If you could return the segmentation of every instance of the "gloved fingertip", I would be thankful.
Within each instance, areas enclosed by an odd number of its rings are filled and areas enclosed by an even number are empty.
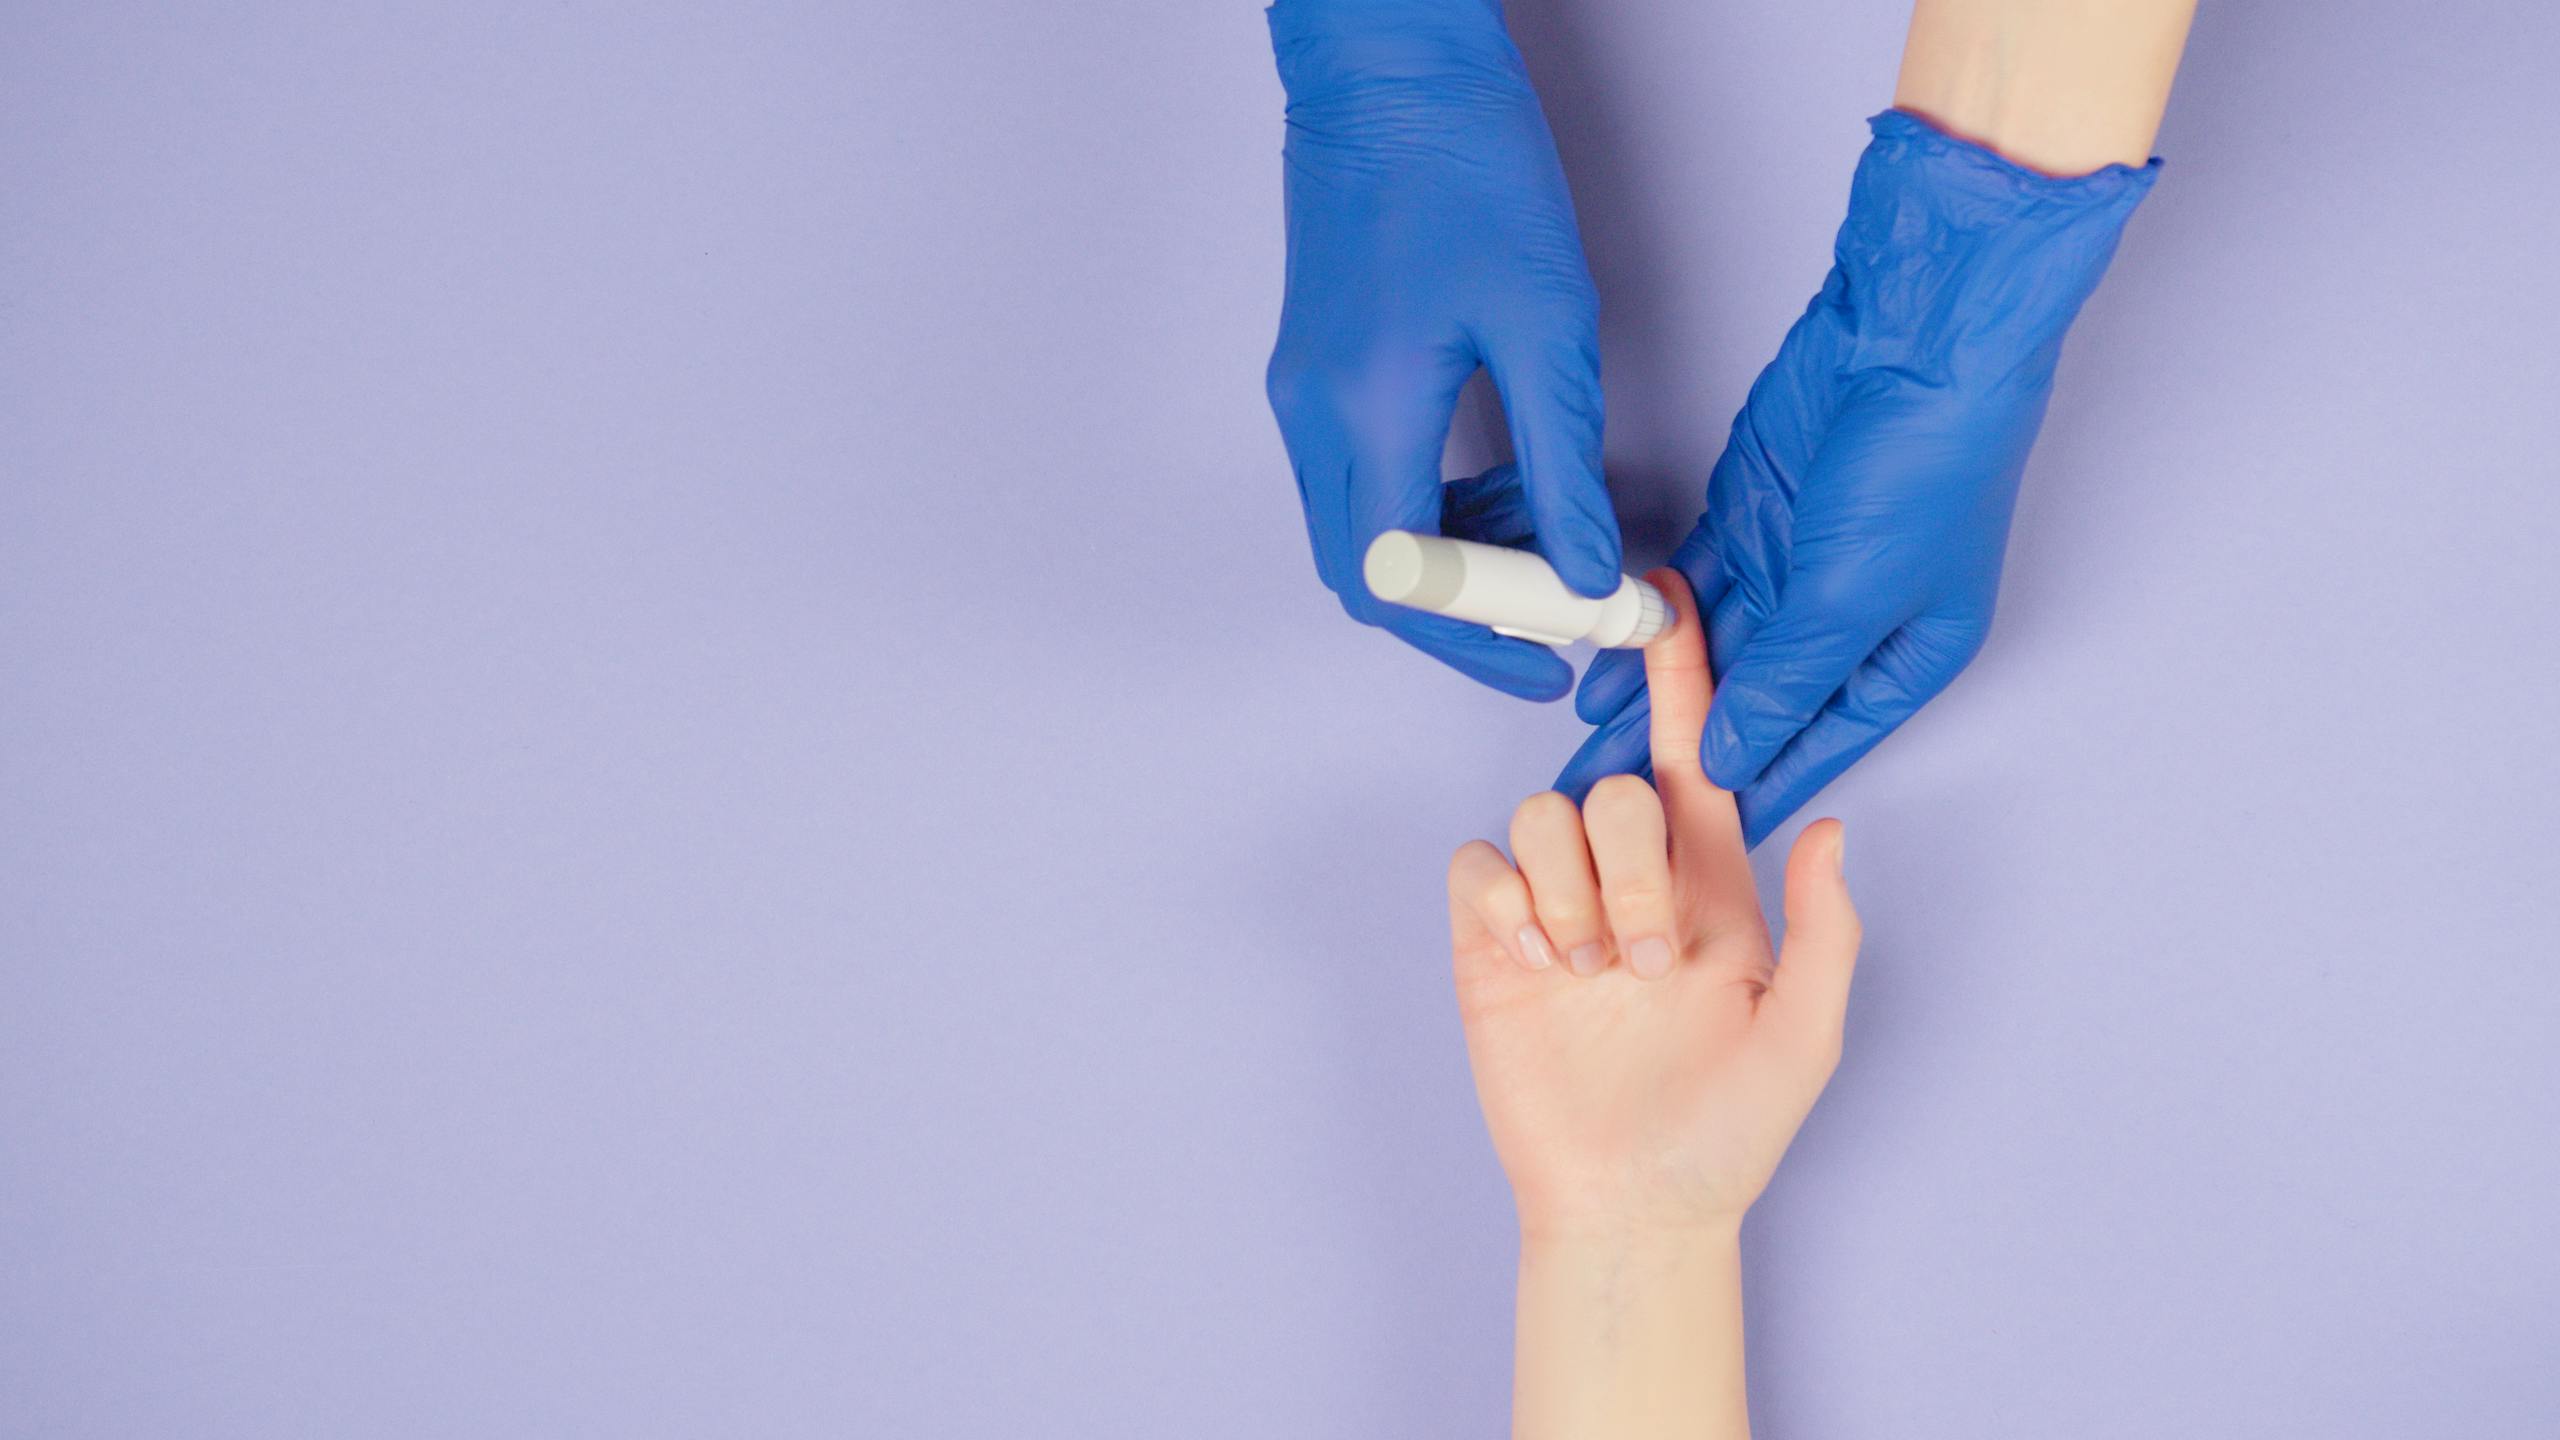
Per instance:
[[[1589,738],[1560,771],[1552,787],[1580,804],[1599,781],[1615,774],[1644,774],[1649,770],[1644,756],[1625,743],[1623,737],[1603,731]]]
[[[1514,697],[1538,703],[1548,703],[1565,698],[1572,690],[1575,678],[1571,664],[1551,650],[1539,646],[1506,644],[1496,653],[1499,658],[1491,665],[1479,665],[1471,670],[1480,679]]]
[[[1737,809],[1747,847],[1756,847],[1792,819],[1822,788],[1828,777],[1817,779],[1803,774],[1781,775],[1774,772],[1736,792]]]
[[[1625,650],[1603,650],[1594,658],[1582,677],[1575,699],[1576,715],[1587,724],[1598,725],[1612,718],[1644,684],[1640,652]]]
[[[1569,665],[1560,676],[1520,676],[1516,684],[1504,684],[1499,687],[1518,698],[1538,703],[1549,703],[1562,699],[1570,692],[1573,682]]]
[[[1757,779],[1766,767],[1769,757],[1747,743],[1732,718],[1725,693],[1721,691],[1715,696],[1701,742],[1701,763],[1711,781],[1722,790],[1739,793]]]
[[[1474,680],[1507,695],[1540,703],[1563,699],[1574,684],[1574,667],[1552,649],[1522,641],[1498,637],[1479,627],[1390,605],[1379,605],[1379,624],[1389,633]]]
[[[1746,849],[1755,849],[1789,818],[1796,807],[1792,806],[1782,810],[1755,806],[1746,798],[1739,805],[1744,841]]]
[[[1434,651],[1439,658],[1481,683],[1513,697],[1537,703],[1548,703],[1564,698],[1574,685],[1571,665],[1552,653],[1542,650],[1536,653],[1552,664],[1539,664],[1537,659],[1506,656],[1489,664],[1482,654],[1462,656]]]
[[[1736,792],[1737,806],[1747,845],[1755,846],[1785,824],[1844,771],[1868,746],[1860,746],[1856,751],[1813,766],[1798,765],[1794,759],[1801,747],[1792,748],[1781,761],[1768,767],[1761,777]]]
[[[1603,773],[1581,764],[1578,757],[1569,760],[1557,776],[1551,787],[1571,800],[1578,806],[1586,802],[1590,789],[1603,777]]]
[[[1650,778],[1650,707],[1637,704],[1626,706],[1587,737],[1560,772],[1555,787],[1580,802],[1598,781],[1612,774],[1633,774]]]

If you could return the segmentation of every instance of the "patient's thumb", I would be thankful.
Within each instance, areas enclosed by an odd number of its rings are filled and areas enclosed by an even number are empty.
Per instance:
[[[1808,826],[1799,836],[1790,855],[1785,878],[1785,940],[1764,1006],[1764,1018],[1788,1032],[1789,1039],[1830,1062],[1836,1059],[1843,1032],[1847,1002],[1863,931],[1844,874],[1845,830],[1837,820],[1825,819]]]

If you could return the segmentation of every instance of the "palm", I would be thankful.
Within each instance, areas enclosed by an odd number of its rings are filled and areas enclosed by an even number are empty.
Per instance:
[[[1795,1127],[1763,1120],[1787,1087],[1754,1044],[1753,1026],[1772,966],[1766,936],[1755,927],[1695,945],[1672,974],[1660,981],[1640,981],[1621,965],[1590,979],[1520,969],[1493,947],[1457,956],[1459,1004],[1488,1127],[1527,1209],[1554,1215],[1609,1214],[1638,1223],[1688,1227],[1739,1214],[1752,1202]]]

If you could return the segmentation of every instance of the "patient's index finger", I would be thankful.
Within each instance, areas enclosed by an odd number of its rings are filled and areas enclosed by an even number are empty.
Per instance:
[[[1689,585],[1677,571],[1666,568],[1649,573],[1645,579],[1662,592],[1674,612],[1674,626],[1644,647],[1644,662],[1651,709],[1651,757],[1656,779],[1702,775],[1700,748],[1711,696],[1704,631]]]
[[[1645,577],[1664,593],[1674,612],[1675,626],[1645,647],[1645,665],[1651,716],[1651,747],[1655,786],[1665,807],[1675,868],[1694,920],[1711,930],[1721,925],[1742,932],[1756,931],[1761,913],[1733,796],[1716,786],[1703,768],[1700,749],[1712,691],[1705,632],[1691,589],[1677,571],[1661,570]]]

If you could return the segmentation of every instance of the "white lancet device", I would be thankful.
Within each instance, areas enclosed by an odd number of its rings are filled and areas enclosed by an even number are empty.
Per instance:
[[[1661,593],[1646,581],[1624,577],[1616,591],[1601,600],[1579,595],[1566,586],[1542,557],[1530,551],[1392,530],[1379,535],[1366,552],[1363,577],[1370,591],[1380,600],[1488,626],[1497,633],[1542,644],[1563,645],[1585,640],[1605,648],[1639,648],[1672,626],[1672,610]]]

